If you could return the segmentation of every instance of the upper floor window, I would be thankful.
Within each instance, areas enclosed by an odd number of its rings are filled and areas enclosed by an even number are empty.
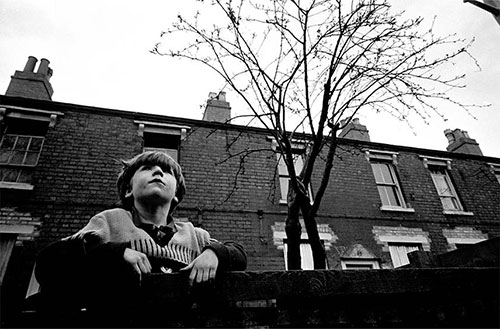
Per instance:
[[[460,200],[450,175],[451,165],[451,160],[446,158],[439,158],[420,156],[422,158],[424,166],[429,170],[430,174],[438,195],[442,204],[443,208],[445,214],[459,214],[472,215],[472,213],[463,211],[465,210]]]
[[[190,127],[172,124],[159,123],[140,121],[134,121],[139,125],[138,134],[143,137],[144,142],[143,147],[143,151],[157,151],[164,152],[171,156],[175,161],[179,162],[179,154],[181,141],[184,140]]]
[[[414,210],[408,207],[404,199],[402,191],[396,170],[397,160],[397,153],[382,151],[367,150],[365,152],[367,159],[370,163],[382,204],[381,210]]]
[[[144,132],[144,144],[143,151],[158,151],[166,153],[172,157],[176,161],[178,161],[178,157],[181,138],[180,139],[180,135],[174,135],[164,134],[150,133]]]
[[[62,113],[49,112],[40,110],[15,107],[9,107],[5,108],[1,108],[0,119],[2,123],[2,134],[0,140],[0,188],[33,189],[32,177],[39,160],[45,141],[45,136],[49,127],[55,125],[56,115],[62,115]]]
[[[280,190],[280,203],[286,203],[287,201],[288,190],[289,188],[290,177],[284,158],[283,154],[278,154],[278,167]],[[295,173],[298,175],[300,174],[303,168],[304,164],[304,151],[299,149],[295,149],[293,155]],[[312,191],[310,183],[309,185],[307,191],[309,197],[312,199]]]
[[[446,167],[440,166],[429,166],[429,170],[433,181],[443,206],[443,209],[448,210],[463,210],[463,209],[455,189],[453,185]]]
[[[272,143],[272,149],[277,152],[278,170],[279,179],[280,195],[280,204],[286,204],[287,200],[290,178],[287,166],[286,167],[285,157],[282,153],[278,152],[278,145],[276,141],[273,137],[267,137]],[[305,158],[306,146],[304,142],[298,141],[294,141],[292,145],[293,161],[294,168],[296,175],[300,174],[304,166]],[[312,203],[313,196],[312,191],[311,184],[309,184],[306,191]]]

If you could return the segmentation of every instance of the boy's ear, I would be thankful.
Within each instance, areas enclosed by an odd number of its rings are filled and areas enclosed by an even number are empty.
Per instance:
[[[129,185],[127,188],[125,195],[125,198],[130,198],[128,197],[132,196],[132,187]]]

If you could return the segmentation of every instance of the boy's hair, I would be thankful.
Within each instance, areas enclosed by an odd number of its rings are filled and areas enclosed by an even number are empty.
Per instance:
[[[177,183],[175,195],[177,200],[173,199],[171,205],[169,213],[171,213],[182,200],[186,192],[186,188],[184,179],[180,165],[172,158],[167,154],[163,152],[153,151],[148,151],[137,155],[131,159],[121,161],[123,166],[117,180],[117,185],[119,197],[123,207],[127,210],[131,210],[135,204],[132,196],[126,197],[126,193],[130,190],[130,185],[132,177],[139,168],[144,165],[157,165],[162,168],[163,171],[171,173],[176,179]]]

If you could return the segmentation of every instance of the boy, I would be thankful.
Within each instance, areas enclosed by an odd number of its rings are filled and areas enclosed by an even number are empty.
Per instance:
[[[51,244],[40,253],[37,260],[35,274],[41,288],[42,295],[46,292],[59,300],[66,297],[72,300],[75,295],[81,298],[80,302],[95,301],[97,294],[107,292],[118,300],[138,287],[143,276],[151,272],[164,273],[184,271],[189,273],[189,284],[211,281],[219,270],[244,270],[246,266],[246,255],[241,245],[229,242],[223,244],[211,238],[207,231],[195,227],[189,222],[176,222],[171,215],[176,206],[182,201],[185,193],[185,184],[181,168],[170,156],[161,152],[145,152],[127,161],[123,161],[123,168],[117,180],[118,191],[122,207],[104,211],[94,216],[86,226],[73,235]]]

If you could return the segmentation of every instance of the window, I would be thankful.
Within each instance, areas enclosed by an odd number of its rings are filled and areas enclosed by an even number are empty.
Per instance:
[[[431,249],[431,240],[428,232],[423,231],[421,228],[417,228],[398,226],[373,226],[373,232],[376,243],[382,246],[382,252],[389,253],[391,259],[392,267],[394,268],[409,264],[409,260],[407,254],[413,251],[418,250],[429,252]],[[387,267],[383,264],[391,265],[385,262],[381,265],[385,268]]]
[[[350,246],[342,253],[340,258],[341,262],[341,268],[344,270],[361,270],[380,269],[379,258],[374,255],[370,250],[361,244],[357,243]]]
[[[396,172],[397,158],[397,153],[373,150],[366,150],[365,153],[367,159],[370,163],[382,204],[381,209],[386,210],[415,211],[411,208],[409,208],[404,199],[398,177]]]
[[[164,152],[171,156],[174,160],[179,161],[179,152],[181,141],[184,140],[190,127],[173,124],[160,123],[141,121],[134,121],[138,126],[138,135],[143,137],[144,142],[143,151],[157,151]]]
[[[172,157],[176,161],[178,161],[178,155],[180,143],[180,136],[173,135],[169,135],[153,133],[144,132],[144,144],[143,151],[157,151],[166,153]]]
[[[398,181],[393,165],[391,163],[377,162],[371,162],[372,169],[376,182],[379,194],[381,198],[382,205],[386,206],[397,207],[404,207],[404,204]]]
[[[300,245],[301,267],[304,270],[313,270],[314,268],[313,256],[311,247],[308,241],[306,240],[302,240]],[[285,239],[284,244],[285,270],[289,270],[288,269],[287,259],[288,245]]]
[[[451,169],[451,159],[420,156],[423,161],[424,167],[428,169],[431,175],[432,180],[434,184],[443,207],[444,212],[445,214],[468,215],[473,215],[473,213],[464,211],[464,208],[461,203],[450,176],[449,172]]]
[[[444,210],[463,210],[446,168],[442,166],[429,166],[429,170],[441,201]]]
[[[375,260],[364,260],[358,259],[356,260],[341,260],[341,265],[343,270],[365,270],[380,269],[379,262]]]
[[[5,183],[13,183],[31,185],[33,172],[37,165],[43,146],[48,126],[46,122],[41,121],[18,119],[20,118],[12,118],[7,121],[7,126],[0,141],[0,182]]]
[[[443,229],[443,235],[446,239],[448,244],[448,251],[451,251],[467,245],[475,244],[484,241],[488,239],[488,235],[475,228],[471,227],[458,226],[452,229]]]
[[[285,265],[285,269],[288,269],[287,258],[288,247],[285,229],[285,222],[275,222],[271,227],[273,234],[273,242],[276,248],[283,251]],[[314,269],[313,262],[312,250],[308,240],[308,236],[305,229],[303,219],[299,219],[302,228],[300,249],[301,251],[301,263],[302,269]],[[326,253],[332,248],[332,245],[338,238],[331,229],[328,224],[318,224],[317,226],[320,240],[324,247]]]
[[[278,153],[278,170],[279,174],[280,194],[280,203],[287,203],[287,197],[290,178],[283,155]],[[300,174],[304,164],[304,154],[301,150],[296,150],[293,155],[294,157],[294,166],[296,174]],[[312,200],[312,192],[311,185],[309,185],[307,191],[308,195]]]
[[[63,116],[63,113],[36,109],[13,106],[2,106],[0,110],[0,188],[33,190],[32,177],[38,163],[45,141],[45,136],[49,128],[54,127],[57,120],[57,116]]]
[[[406,244],[392,243],[388,243],[389,250],[394,268],[400,267],[406,265],[410,263],[407,254],[413,251],[423,250],[420,244]]]

